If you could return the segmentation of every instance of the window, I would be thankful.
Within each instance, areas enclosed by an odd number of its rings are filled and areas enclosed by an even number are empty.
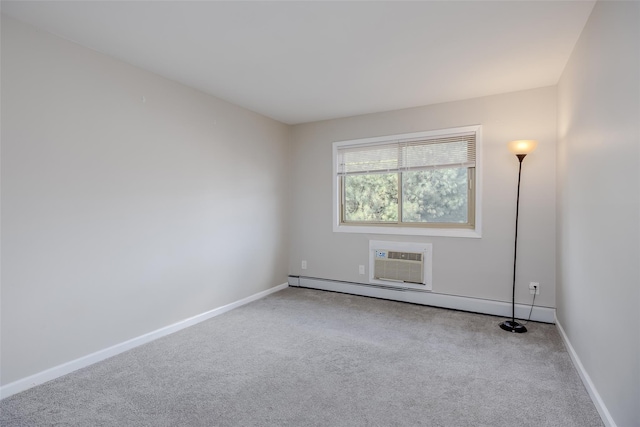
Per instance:
[[[441,235],[479,237],[478,199],[480,126],[467,127],[334,143],[334,199],[336,203],[334,231],[344,231],[370,233]]]

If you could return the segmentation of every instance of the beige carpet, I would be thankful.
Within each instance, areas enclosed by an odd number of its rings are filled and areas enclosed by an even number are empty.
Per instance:
[[[290,288],[192,327],[6,399],[0,402],[0,426],[403,426],[572,427],[603,426],[600,419],[569,358],[554,325],[530,323],[528,334],[509,334],[498,327],[501,318],[308,289]]]

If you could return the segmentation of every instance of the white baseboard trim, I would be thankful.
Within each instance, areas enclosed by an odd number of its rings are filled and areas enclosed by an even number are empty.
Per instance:
[[[600,416],[606,427],[617,427],[611,415],[599,394],[589,375],[582,364],[581,361],[570,342],[562,326],[556,317],[555,323],[572,361]]]
[[[499,301],[443,294],[431,292],[366,284],[336,281],[324,279],[305,277],[292,277],[289,278],[289,285],[345,293],[392,300],[459,310],[499,316],[507,318],[511,317],[512,307],[511,303]],[[555,308],[534,306],[531,316],[531,320],[548,323],[555,323]],[[525,319],[529,317],[530,305],[515,304],[515,311],[516,318]]]
[[[2,399],[80,369],[144,344],[207,320],[286,288],[289,284],[285,283],[229,304],[183,320],[173,324],[93,353],[43,371],[0,387],[0,399]]]

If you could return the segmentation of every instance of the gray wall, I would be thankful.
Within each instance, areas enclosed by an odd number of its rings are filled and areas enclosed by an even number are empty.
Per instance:
[[[640,4],[636,2],[597,2],[558,85],[558,266],[557,316],[580,360],[618,426],[637,426],[640,422],[640,231],[640,13]]]
[[[2,22],[2,224],[1,383],[6,384],[286,282],[288,257],[288,179],[289,127],[274,121],[3,17]]]
[[[507,149],[507,142],[514,139],[538,139],[539,147],[524,161],[521,206],[521,218],[518,274],[516,302],[531,303],[528,282],[535,281],[541,282],[541,292],[535,304],[555,308],[555,167],[556,145],[556,88],[548,87],[539,89],[383,113],[298,125],[292,131],[292,218],[290,274],[363,283],[368,276],[358,274],[358,264],[368,265],[368,240],[433,242],[433,292],[511,302],[514,226],[518,160]],[[483,226],[481,239],[337,233],[332,232],[332,142],[337,141],[462,126],[483,124],[484,183],[482,204]],[[308,260],[308,269],[301,271],[301,260]]]

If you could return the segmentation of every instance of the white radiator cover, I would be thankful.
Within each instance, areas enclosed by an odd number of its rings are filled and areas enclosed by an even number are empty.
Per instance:
[[[369,258],[370,262],[369,269],[369,283],[395,287],[432,291],[432,243],[393,242],[389,241],[380,241],[370,240],[369,245]]]

